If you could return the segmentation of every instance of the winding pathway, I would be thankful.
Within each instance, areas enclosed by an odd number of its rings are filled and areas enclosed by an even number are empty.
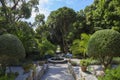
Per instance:
[[[67,64],[49,64],[49,69],[48,70],[42,78],[41,80],[74,80],[73,76],[70,74],[69,73],[67,67],[68,67]]]

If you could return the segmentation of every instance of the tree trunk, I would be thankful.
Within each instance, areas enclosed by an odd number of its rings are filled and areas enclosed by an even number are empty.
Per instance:
[[[107,70],[106,69],[111,67],[111,64],[113,57],[109,57],[107,56],[105,60],[104,58],[103,66],[103,70]]]

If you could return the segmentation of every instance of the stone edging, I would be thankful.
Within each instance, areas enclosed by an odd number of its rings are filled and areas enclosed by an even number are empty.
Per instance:
[[[70,73],[71,73],[75,80],[77,80],[77,75],[76,75],[72,66],[71,63],[68,62],[68,69]]]
[[[34,80],[32,79],[37,80],[41,80],[42,77],[47,70],[48,68],[48,64],[44,64],[41,69],[38,73],[39,74],[37,74],[33,72],[31,72],[31,75],[29,75],[27,80]]]

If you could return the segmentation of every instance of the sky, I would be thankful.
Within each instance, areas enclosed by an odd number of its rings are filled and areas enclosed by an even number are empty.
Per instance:
[[[85,8],[87,6],[92,4],[94,0],[40,0],[39,3],[38,8],[39,6],[39,13],[40,13],[45,15],[45,21],[49,15],[51,11],[57,10],[57,9],[65,6],[73,9],[77,12],[78,11]],[[36,15],[37,14],[39,14],[37,13],[35,13],[33,10],[32,13],[31,18],[30,18],[26,21],[33,23],[34,21],[34,19]]]

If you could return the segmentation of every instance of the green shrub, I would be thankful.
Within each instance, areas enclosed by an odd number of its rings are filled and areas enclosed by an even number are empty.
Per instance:
[[[49,41],[45,38],[43,38],[42,41],[42,43],[38,41],[37,40],[40,52],[40,58],[44,58],[46,54],[54,55],[54,51],[56,50],[56,46],[54,45]]]
[[[120,80],[120,66],[117,67],[117,68],[110,70],[106,70],[106,73],[104,77],[98,77],[98,80]]]
[[[42,65],[45,64],[45,61],[40,61],[38,62],[40,66],[44,66]]]
[[[0,63],[3,64],[9,65],[10,64],[14,63],[14,64],[19,61],[19,60],[24,58],[25,56],[25,50],[23,46],[21,41],[15,36],[11,34],[4,34],[0,36]]]
[[[28,64],[26,63],[22,65],[22,66],[24,70],[24,72],[29,72],[31,70],[29,69],[33,69],[33,71],[36,66],[32,65],[34,64]]]
[[[112,63],[115,64],[120,64],[120,57],[114,57]]]
[[[80,60],[80,66],[87,66],[91,63],[92,59],[93,58],[87,58],[89,59],[84,59]]]
[[[99,61],[95,59],[93,59],[90,64],[93,65],[100,65],[101,64],[100,61]]]
[[[95,32],[91,37],[88,43],[88,46],[87,51],[90,57],[91,56],[95,58],[99,59],[99,61],[103,64],[105,69],[107,68],[107,67],[111,62],[113,57],[120,56],[120,33],[116,31],[108,29],[104,30],[100,30]]]
[[[51,50],[49,50],[45,53],[47,53],[47,55],[54,56],[55,55],[55,51]]]
[[[74,66],[78,66],[77,62],[73,61],[70,61],[71,65]]]
[[[11,73],[10,74],[9,73],[7,77],[6,75],[0,76],[0,80],[15,80],[16,76],[15,74]]]

